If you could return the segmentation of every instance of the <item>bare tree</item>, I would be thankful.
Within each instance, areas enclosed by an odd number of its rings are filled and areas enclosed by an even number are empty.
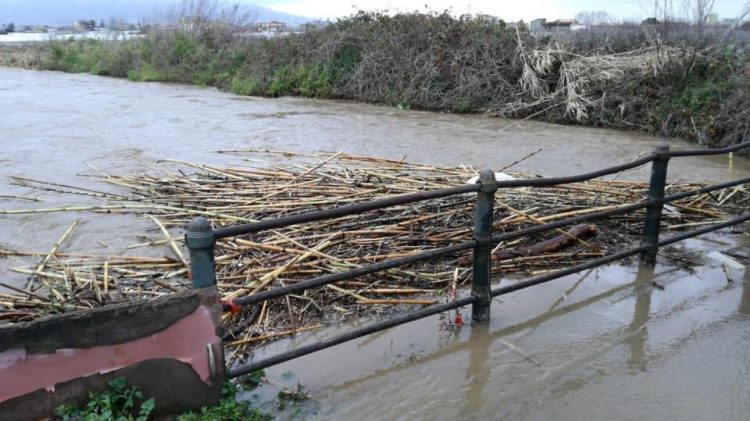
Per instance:
[[[220,0],[185,0],[172,6],[167,13],[167,20],[176,26],[191,29],[202,30],[210,26],[220,26],[228,28],[242,28],[247,26],[255,21],[255,13],[248,8],[243,6],[238,3],[230,4]]]
[[[711,14],[714,6],[715,0],[685,0],[685,8],[691,20],[696,26],[701,34],[702,33],[705,25]]]
[[[673,16],[673,7],[672,0],[663,0],[662,13],[663,35],[665,38],[668,37],[669,29],[669,25],[670,21],[674,19]]]
[[[737,21],[740,22],[744,20],[749,14],[750,16],[750,0],[748,0],[742,8],[738,17]]]
[[[653,2],[642,2],[641,5],[642,10],[647,17],[643,22],[647,22],[657,28],[661,28],[662,36],[666,37],[671,28],[677,20],[675,16],[675,10],[673,0],[653,0]],[[682,0],[684,4],[693,0]]]
[[[576,21],[585,25],[590,26],[595,25],[599,25],[611,23],[611,19],[609,15],[606,11],[581,11],[574,16]]]

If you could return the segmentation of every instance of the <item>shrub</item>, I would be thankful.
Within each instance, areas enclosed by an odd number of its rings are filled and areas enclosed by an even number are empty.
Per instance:
[[[457,19],[446,13],[413,13],[392,15],[361,12],[321,28],[311,28],[303,33],[268,39],[236,36],[230,24],[204,25],[195,30],[153,29],[143,37],[121,42],[97,41],[59,41],[50,43],[48,53],[41,60],[42,68],[123,77],[140,81],[166,81],[218,87],[243,95],[299,95],[307,97],[349,99],[398,107],[448,111],[464,113],[481,112],[516,118],[535,118],[560,123],[643,130],[655,134],[684,137],[711,145],[738,142],[746,135],[749,62],[746,42],[706,35],[701,37],[686,31],[674,33],[660,41],[646,34],[639,25],[615,25],[603,32],[571,35],[566,40],[532,36],[523,29],[508,28],[503,22],[490,22],[466,16]],[[640,68],[629,67],[630,57],[642,59],[650,54],[657,58],[652,67],[646,58]],[[530,86],[528,76],[535,74],[536,84]],[[605,64],[619,62],[622,68]]]
[[[65,420],[73,419],[96,420],[109,420],[146,421],[155,407],[155,402],[153,398],[144,400],[142,392],[136,387],[127,387],[127,380],[123,377],[113,379],[109,383],[110,389],[99,394],[89,392],[89,402],[81,409],[74,406],[66,405],[58,407],[56,413]]]

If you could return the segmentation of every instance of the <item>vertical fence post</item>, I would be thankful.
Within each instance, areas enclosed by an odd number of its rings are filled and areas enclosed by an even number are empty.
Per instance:
[[[197,217],[192,219],[188,225],[188,229],[185,236],[186,244],[189,250],[190,260],[190,269],[192,284],[194,289],[210,287],[216,285],[216,278],[214,260],[214,247],[215,239],[214,232],[208,220],[203,217]]]
[[[641,254],[640,259],[642,264],[649,266],[655,266],[658,247],[659,235],[664,196],[669,158],[668,154],[670,150],[668,144],[660,144],[654,151],[655,157],[652,166],[648,196],[648,199],[652,202],[646,211],[642,240],[640,245],[648,247]]]
[[[494,196],[497,189],[497,184],[494,172],[490,170],[485,170],[480,173],[479,182],[482,188],[478,193],[475,214],[473,239],[478,243],[473,252],[473,267],[472,294],[478,299],[472,306],[472,319],[479,323],[488,323],[490,318],[491,291],[490,293],[491,251],[492,246],[491,233],[494,210]]]

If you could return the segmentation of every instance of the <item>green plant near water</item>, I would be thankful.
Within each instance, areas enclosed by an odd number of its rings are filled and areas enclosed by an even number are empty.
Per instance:
[[[237,388],[232,384],[228,382],[223,386],[223,397],[219,404],[213,407],[205,407],[197,412],[189,412],[178,417],[178,421],[231,421],[236,420],[265,421],[274,419],[271,415],[257,409],[247,402],[239,402],[236,400]]]
[[[127,380],[123,377],[118,377],[109,382],[110,389],[100,393],[89,392],[89,402],[82,408],[70,405],[64,405],[57,408],[56,412],[63,420],[82,419],[87,421],[102,420],[133,421],[146,421],[155,407],[155,400],[151,398],[144,401],[142,391],[135,386],[127,387]]]
[[[89,402],[82,407],[71,405],[63,405],[57,408],[56,415],[64,420],[74,420],[97,421],[103,420],[126,421],[144,421],[149,420],[157,404],[153,398],[145,399],[141,390],[134,386],[128,387],[125,377],[118,377],[109,382],[109,389],[100,393],[89,392]],[[236,401],[237,389],[232,383],[226,382],[222,389],[222,400],[214,407],[204,407],[199,411],[184,413],[176,418],[180,421],[214,421],[221,420],[229,421],[238,420],[265,421],[273,419],[272,416],[257,409],[247,402],[240,402]],[[260,372],[251,376],[249,384],[257,384],[264,374]]]

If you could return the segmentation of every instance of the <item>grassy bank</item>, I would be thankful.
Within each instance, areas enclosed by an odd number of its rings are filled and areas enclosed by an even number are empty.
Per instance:
[[[673,37],[664,42],[642,30],[575,37],[564,41],[535,37],[502,24],[467,18],[457,19],[445,14],[404,14],[393,16],[363,13],[324,27],[289,36],[268,39],[237,36],[228,25],[212,24],[193,31],[157,30],[137,39],[117,42],[97,41],[60,41],[22,50],[5,48],[0,63],[71,72],[85,72],[140,81],[165,81],[216,87],[243,95],[281,96],[292,95],[320,98],[337,98],[402,107],[468,113],[483,113],[512,118],[533,118],[552,122],[643,131],[654,134],[686,138],[710,146],[734,144],[747,137],[750,120],[750,51],[734,37]]]

